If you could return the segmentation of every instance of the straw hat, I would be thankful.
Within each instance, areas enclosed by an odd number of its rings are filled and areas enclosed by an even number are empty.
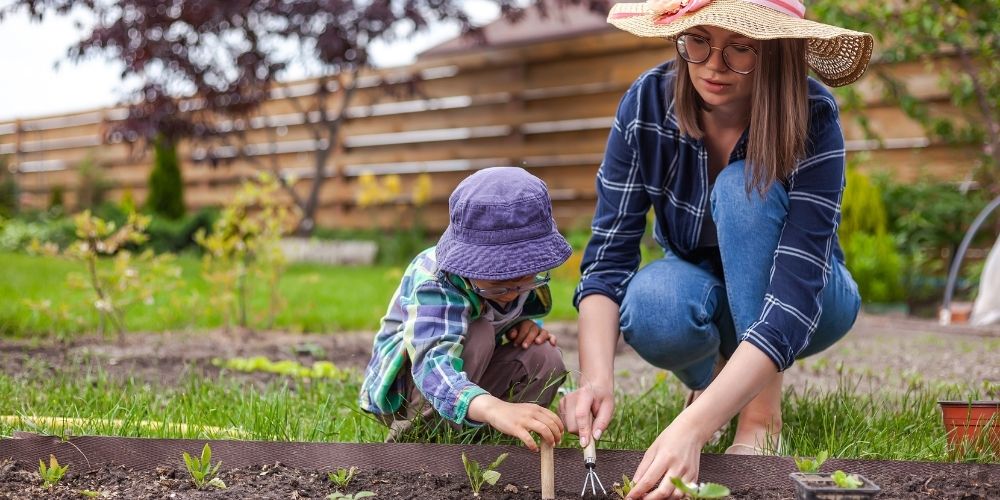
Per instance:
[[[805,7],[799,0],[649,0],[643,3],[621,3],[613,5],[607,21],[618,28],[639,36],[673,38],[694,26],[708,25],[726,29],[756,40],[788,38],[807,38],[807,62],[825,84],[836,87],[852,83],[863,74],[871,57],[874,37],[867,33],[849,30],[804,19]]]

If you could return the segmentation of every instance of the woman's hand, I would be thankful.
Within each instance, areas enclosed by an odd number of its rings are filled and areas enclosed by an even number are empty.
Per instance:
[[[607,381],[601,384],[588,384],[568,394],[559,401],[558,410],[568,432],[580,435],[580,446],[586,446],[592,436],[594,440],[598,440],[609,424],[613,415],[614,408],[613,381]]]
[[[534,403],[513,403],[504,401],[488,394],[484,394],[474,398],[470,404],[469,411],[469,417],[475,420],[483,422],[502,433],[519,439],[532,451],[538,451],[538,447],[530,432],[536,433],[546,442],[554,446],[560,442],[564,429],[563,424],[555,413]]]
[[[556,339],[554,335],[542,328],[534,320],[523,320],[508,331],[507,336],[511,342],[525,349],[533,345],[539,345],[547,341],[554,346],[556,345]]]
[[[686,483],[692,483],[697,481],[699,470],[701,448],[705,443],[700,437],[702,431],[679,417],[664,430],[647,450],[633,476],[635,484],[627,498],[632,499],[680,499],[684,494],[677,490],[671,482],[671,478],[679,477]]]

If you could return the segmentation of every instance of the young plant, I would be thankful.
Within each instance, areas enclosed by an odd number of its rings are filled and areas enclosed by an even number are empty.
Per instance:
[[[819,453],[815,458],[794,456],[794,460],[799,472],[806,473],[818,473],[822,464],[828,459],[828,452],[824,450]]]
[[[60,466],[55,456],[50,454],[50,465],[47,467],[43,460],[39,460],[39,474],[42,480],[42,486],[46,488],[50,488],[59,482],[66,472],[69,466]]]
[[[730,495],[730,491],[728,487],[715,483],[685,483],[680,477],[674,477],[670,479],[674,486],[685,494],[690,498],[695,499],[717,499],[724,498]]]
[[[634,481],[627,476],[628,475],[622,474],[622,483],[615,482],[612,486],[613,491],[617,495],[619,499],[624,500],[628,495],[634,486],[635,485]]]
[[[226,488],[225,483],[216,476],[221,465],[221,461],[213,465],[211,459],[211,449],[207,442],[204,446],[200,457],[192,457],[186,452],[183,453],[183,459],[197,489],[203,489],[209,485],[222,489]]]
[[[362,491],[352,494],[344,494],[339,492],[335,492],[327,496],[325,500],[359,500],[363,498],[374,497],[375,493],[368,491]]]
[[[864,484],[856,474],[848,474],[841,470],[837,470],[832,474],[831,478],[839,488],[848,489],[856,489],[860,487]]]
[[[79,493],[83,496],[87,498],[97,498],[101,496],[101,494],[99,491],[84,489],[85,490],[80,490]]]
[[[462,459],[469,482],[475,496],[478,497],[481,488],[484,483],[494,486],[499,479],[501,474],[495,470],[507,458],[508,454],[504,452],[494,460],[488,467],[484,468],[476,461],[467,458],[463,451]]]
[[[346,488],[357,472],[358,468],[353,466],[349,468],[339,468],[334,472],[328,473],[328,480],[338,488]]]

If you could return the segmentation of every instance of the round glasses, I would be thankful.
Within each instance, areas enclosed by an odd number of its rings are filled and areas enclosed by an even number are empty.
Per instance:
[[[498,287],[480,288],[473,284],[472,287],[473,291],[482,297],[489,298],[501,297],[510,293],[515,292],[519,294],[528,291],[538,288],[547,284],[550,280],[550,272],[545,272],[535,276],[533,281],[528,284],[511,287]]]
[[[681,58],[690,63],[701,64],[708,60],[713,49],[722,51],[723,60],[728,68],[739,74],[748,74],[755,69],[757,62],[757,51],[751,46],[740,44],[729,44],[722,48],[712,46],[707,38],[693,34],[682,34],[676,40],[676,49]]]

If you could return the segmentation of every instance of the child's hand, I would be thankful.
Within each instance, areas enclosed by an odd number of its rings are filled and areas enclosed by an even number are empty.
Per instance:
[[[483,394],[472,399],[468,411],[469,418],[484,423],[505,434],[520,439],[531,451],[537,451],[538,447],[533,438],[531,432],[538,434],[543,440],[553,445],[560,443],[563,432],[563,424],[557,415],[545,408],[533,403],[515,403],[507,402],[488,394]]]
[[[538,326],[538,324],[531,320],[523,320],[508,331],[507,336],[512,342],[526,349],[533,344],[539,345],[547,341],[554,347],[556,344],[556,338],[546,330]]]
[[[532,451],[537,451],[538,447],[530,433],[534,432],[540,436],[542,440],[554,446],[561,441],[563,430],[563,424],[556,414],[545,408],[533,403],[512,403],[497,399],[496,407],[487,423],[492,427],[507,435],[518,438]]]

